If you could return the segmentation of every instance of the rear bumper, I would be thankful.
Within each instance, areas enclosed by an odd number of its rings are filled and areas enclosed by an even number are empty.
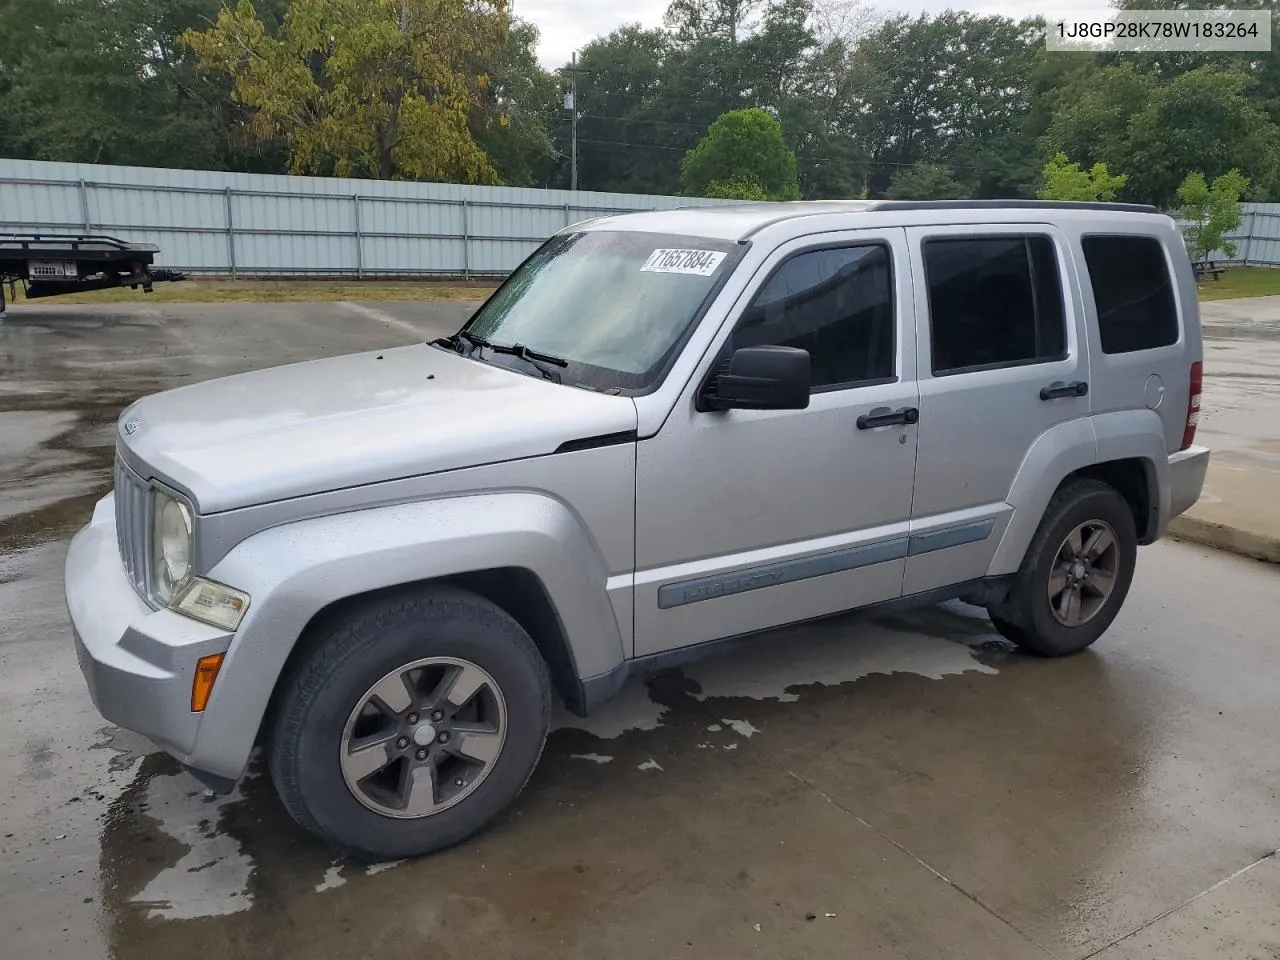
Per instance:
[[[1180,515],[1192,507],[1201,497],[1210,458],[1210,449],[1199,446],[1193,446],[1169,456],[1170,511],[1169,519]]]
[[[242,770],[207,769],[197,754],[197,737],[203,717],[189,708],[195,664],[200,657],[227,651],[232,635],[166,610],[154,610],[137,595],[124,570],[116,542],[113,499],[109,496],[97,505],[91,523],[77,534],[70,545],[65,568],[66,601],[73,625],[76,654],[94,705],[106,720],[147,737],[189,767],[217,778],[236,779]]]

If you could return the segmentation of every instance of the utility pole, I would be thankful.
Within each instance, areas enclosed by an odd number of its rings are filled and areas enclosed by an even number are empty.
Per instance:
[[[565,97],[565,110],[570,113],[571,125],[571,190],[578,191],[578,123],[579,119],[577,82],[579,74],[584,74],[589,72],[577,67],[577,55],[574,51],[570,67],[562,68],[562,72],[569,74],[570,78],[570,88]]]
[[[571,114],[571,190],[576,191],[578,187],[578,125],[579,115],[577,107],[577,84],[576,51],[572,58],[570,104]]]

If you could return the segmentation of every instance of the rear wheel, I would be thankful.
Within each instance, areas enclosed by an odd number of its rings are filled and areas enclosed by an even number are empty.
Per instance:
[[[440,587],[366,608],[328,626],[286,687],[268,743],[270,773],[285,807],[302,826],[351,853],[373,859],[396,859],[415,856],[455,844],[483,828],[519,794],[535,767],[548,734],[551,686],[544,662],[526,632],[500,608],[468,592]]]
[[[1054,657],[1077,653],[1094,643],[1110,626],[1127,596],[1135,567],[1137,547],[1136,523],[1128,504],[1114,488],[1097,480],[1077,480],[1062,488],[1054,497],[1003,602],[989,612],[995,629],[1022,649],[1037,655]]]

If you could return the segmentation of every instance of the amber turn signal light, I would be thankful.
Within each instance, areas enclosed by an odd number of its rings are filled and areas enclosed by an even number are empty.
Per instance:
[[[198,713],[204,711],[212,691],[222,663],[226,654],[216,654],[200,658],[197,663],[193,683],[191,699],[191,711]]]

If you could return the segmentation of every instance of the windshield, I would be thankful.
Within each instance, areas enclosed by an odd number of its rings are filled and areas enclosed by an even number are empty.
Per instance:
[[[495,346],[518,346],[563,360],[563,382],[595,389],[642,392],[656,385],[696,320],[746,248],[730,242],[639,232],[583,232],[553,238],[512,274],[464,328],[465,333]],[[481,348],[472,355],[485,361],[536,375],[522,358]]]

